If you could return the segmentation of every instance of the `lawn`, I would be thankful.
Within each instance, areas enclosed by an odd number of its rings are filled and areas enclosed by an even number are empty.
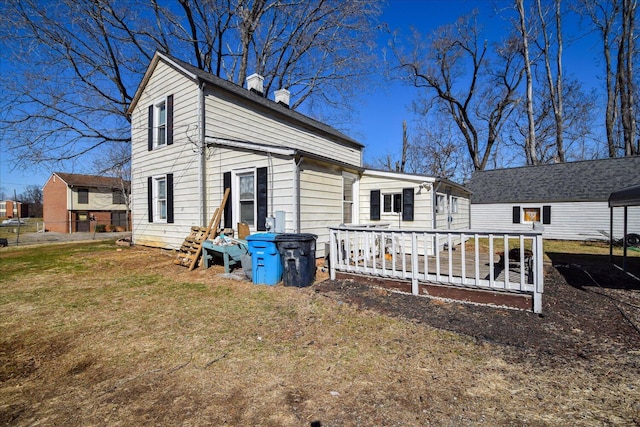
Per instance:
[[[167,425],[208,426],[217,425],[314,426],[425,425],[632,425],[640,421],[640,347],[625,355],[631,362],[618,366],[614,360],[553,366],[513,361],[503,346],[357,306],[327,296],[315,289],[257,285],[224,277],[222,267],[192,270],[172,264],[174,254],[159,249],[118,247],[109,241],[0,249],[0,424],[22,426],[45,425]],[[464,310],[464,306],[452,304],[453,310]]]

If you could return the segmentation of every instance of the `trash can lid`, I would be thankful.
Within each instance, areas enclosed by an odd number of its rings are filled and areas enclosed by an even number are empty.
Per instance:
[[[314,234],[306,233],[284,233],[276,235],[276,241],[280,242],[281,241],[305,241],[316,240],[318,236]]]
[[[265,241],[274,242],[278,234],[274,233],[256,233],[248,236],[246,238],[247,241]]]

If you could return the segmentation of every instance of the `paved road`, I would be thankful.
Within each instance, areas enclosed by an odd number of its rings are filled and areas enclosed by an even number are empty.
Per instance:
[[[9,246],[54,243],[60,243],[76,241],[86,241],[113,240],[132,236],[130,232],[119,232],[97,233],[84,232],[72,233],[67,233],[48,232],[44,233],[21,233],[18,240],[17,235],[7,237],[7,241]]]

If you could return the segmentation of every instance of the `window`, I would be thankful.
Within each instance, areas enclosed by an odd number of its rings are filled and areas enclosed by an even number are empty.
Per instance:
[[[436,211],[437,213],[441,213],[445,212],[445,195],[440,194],[436,194]]]
[[[112,195],[112,204],[126,204],[126,201],[125,196],[121,190],[113,190]]]
[[[342,224],[352,224],[356,222],[355,214],[354,193],[354,187],[356,183],[356,179],[355,175],[347,174],[343,174],[343,207]]]
[[[255,227],[255,178],[253,170],[252,172],[238,175],[239,185],[239,199],[240,213],[239,222],[245,222],[251,227]]]
[[[527,223],[540,222],[540,208],[538,207],[532,208],[528,207],[524,207],[526,208],[523,208],[523,223]]]
[[[402,212],[402,194],[398,193],[393,194],[383,194],[383,213],[397,213]]]
[[[148,177],[148,200],[147,204],[148,210],[148,220],[151,224],[156,221],[170,223],[174,223],[173,204],[173,174],[169,174],[152,177]]]
[[[451,200],[451,213],[458,213],[458,197],[453,197],[452,195]]]
[[[88,204],[89,202],[89,190],[87,189],[78,189],[78,204]]]
[[[159,178],[155,178],[154,182],[155,198],[155,220],[161,222],[167,220],[167,186],[166,177],[161,177]]]
[[[156,147],[158,147],[166,145],[166,132],[167,128],[166,117],[166,102],[162,101],[161,103],[157,104],[155,108],[156,114],[157,123],[156,130],[156,137],[155,139],[156,143]]]
[[[148,116],[148,150],[150,151],[156,148],[172,145],[173,141],[173,95],[170,95],[165,98],[160,99],[153,104],[149,105]]]

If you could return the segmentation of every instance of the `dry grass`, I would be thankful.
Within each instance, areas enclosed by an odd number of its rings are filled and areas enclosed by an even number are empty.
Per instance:
[[[368,425],[629,425],[638,421],[640,380],[636,372],[600,372],[597,367],[559,366],[553,369],[506,363],[499,348],[470,338],[356,308],[317,294],[313,288],[267,287],[221,277],[222,268],[192,271],[172,264],[173,256],[161,250],[135,247],[116,249],[111,242],[15,248],[1,251],[0,306],[0,425],[186,425],[345,426]]]

